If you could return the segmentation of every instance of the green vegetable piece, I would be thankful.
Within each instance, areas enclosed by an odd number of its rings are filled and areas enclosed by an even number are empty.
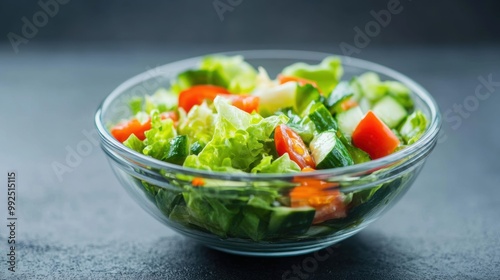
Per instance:
[[[143,142],[144,141],[139,140],[135,134],[131,134],[128,139],[123,142],[124,145],[129,148],[137,152],[143,153],[142,152],[145,146]]]
[[[317,103],[312,106],[310,110],[309,117],[314,124],[318,132],[321,132],[329,130],[332,131],[337,131],[338,127],[337,123],[326,107],[321,103]]]
[[[175,191],[162,188],[158,188],[158,190],[156,196],[155,195],[156,202],[158,209],[160,209],[164,215],[168,217],[171,213],[173,209],[183,198],[181,192],[175,192]]]
[[[289,119],[283,115],[264,118],[257,114],[251,115],[227,103],[227,100],[218,97],[213,101],[218,113],[214,137],[197,156],[193,155],[188,156],[183,166],[207,170],[233,172],[250,172],[252,167],[261,159],[263,154],[268,154],[270,151],[268,143],[273,141],[270,137],[277,125],[286,123]]]
[[[363,96],[372,102],[376,101],[386,95],[387,89],[380,80],[379,76],[375,73],[371,72],[367,72],[358,77],[357,82],[360,86]]]
[[[310,207],[293,208],[287,207],[273,207],[271,215],[267,232],[268,236],[276,238],[285,235],[300,235],[306,233],[312,224],[314,217],[315,213],[315,209]]]
[[[345,81],[342,81],[335,87],[330,95],[326,100],[325,103],[330,112],[333,114],[339,113],[343,111],[341,107],[341,104],[345,101],[353,97],[354,95],[354,90],[350,83]]]
[[[212,138],[214,134],[215,128],[215,123],[216,115],[211,108],[210,109],[205,102],[200,105],[196,105],[190,110],[188,114],[180,117],[178,124],[178,128],[179,134],[183,135],[187,135],[191,142],[208,143]]]
[[[320,91],[328,95],[338,83],[343,73],[343,70],[340,59],[336,57],[326,57],[320,64],[316,65],[310,65],[303,63],[296,63],[289,66],[283,69],[282,73],[285,75],[303,78],[313,81],[318,85]]]
[[[134,115],[142,111],[142,100],[144,100],[140,97],[137,96],[132,98],[131,99],[129,102],[129,106],[131,110],[133,115]]]
[[[204,146],[204,145],[197,141],[198,142],[194,142],[190,147],[190,153],[194,155],[197,155],[203,150]]]
[[[300,172],[300,167],[293,161],[289,157],[287,152],[280,157],[273,161],[273,156],[264,156],[262,160],[260,161],[258,165],[251,169],[251,173],[287,173]]]
[[[359,123],[364,117],[364,115],[359,106],[350,109],[349,110],[338,113],[336,117],[340,131],[350,139],[351,136],[354,131]]]
[[[164,161],[180,165],[182,165],[185,159],[189,154],[188,136],[182,135],[174,138],[170,141],[170,145],[169,150]]]
[[[424,133],[427,127],[428,120],[426,116],[420,111],[416,111],[408,116],[399,129],[399,133],[404,140],[406,145],[410,145],[416,142]]]
[[[309,84],[306,84],[302,86],[298,85],[296,89],[295,102],[294,108],[299,115],[301,115],[311,103],[311,102],[316,101],[319,99],[320,95],[319,91],[316,88]]]
[[[354,164],[359,164],[361,163],[370,161],[371,159],[368,153],[367,153],[351,144],[351,143],[343,134],[340,130],[338,131],[337,132],[337,136],[339,140],[343,143],[351,157],[352,157]]]
[[[338,138],[335,131],[326,131],[319,134],[314,138],[310,144],[311,153],[316,163],[316,169],[324,169],[347,166],[355,164],[352,158],[344,145]]]
[[[163,88],[159,88],[152,96],[146,95],[145,98],[145,112],[149,114],[154,110],[158,110],[161,113],[167,111],[173,110],[177,108],[178,98],[176,94]]]
[[[209,70],[207,69],[198,69],[194,70],[188,70],[183,72],[178,75],[176,79],[172,82],[172,86],[171,88],[173,92],[178,93],[195,85],[204,85],[208,84],[212,85],[219,86],[226,88],[228,87],[228,80],[220,74],[218,69]]]
[[[172,120],[170,119],[161,120],[158,110],[154,110],[151,114],[151,129],[145,132],[146,139],[144,140],[145,148],[143,149],[143,153],[154,158],[161,160],[165,159],[170,148],[170,140],[177,136],[177,132],[176,131]]]
[[[395,81],[385,81],[383,83],[386,88],[389,95],[391,96],[400,104],[407,110],[413,110],[414,106],[414,103],[412,98],[411,97],[411,93],[410,89],[403,84],[399,82]]]
[[[408,114],[405,108],[392,97],[390,96],[385,96],[376,103],[373,107],[373,112],[390,128],[394,128],[398,126]]]
[[[209,231],[222,237],[227,237],[229,231],[234,224],[235,220],[241,209],[242,203],[237,200],[218,198],[209,196],[194,191],[190,192],[184,192],[183,195],[185,201],[188,208],[187,210],[191,217],[191,221],[196,223],[199,226],[208,230]]]

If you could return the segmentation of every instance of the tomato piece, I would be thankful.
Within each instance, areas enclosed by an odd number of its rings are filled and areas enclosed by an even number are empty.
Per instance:
[[[352,135],[353,144],[357,147],[368,153],[372,159],[380,158],[390,154],[399,146],[400,142],[396,135],[371,111],[369,111],[356,127]]]
[[[245,95],[235,95],[231,94],[224,88],[212,85],[196,85],[183,91],[179,95],[178,106],[188,112],[193,106],[202,104],[204,100],[214,100],[217,96],[221,96],[230,100],[232,105],[246,112],[250,113],[258,109],[259,101],[259,97],[255,96]]]
[[[218,86],[210,85],[195,85],[183,91],[179,95],[178,106],[188,112],[193,106],[202,104],[204,100],[208,99],[209,100],[214,100],[217,95],[222,94],[229,94],[229,92],[224,88]]]
[[[257,96],[245,95],[221,95],[231,100],[231,104],[236,107],[246,112],[251,113],[258,110],[259,102],[259,97]]]
[[[298,164],[301,169],[308,167],[315,168],[315,163],[306,146],[300,136],[287,126],[283,124],[276,127],[275,132],[274,138],[277,152],[281,156],[287,152],[291,160]]]
[[[302,86],[306,84],[310,84],[316,88],[318,88],[316,82],[303,78],[296,77],[292,76],[288,76],[281,74],[278,75],[278,80],[280,84],[283,84],[287,82],[292,81],[296,82],[300,85]]]
[[[199,177],[195,177],[192,181],[192,185],[195,187],[199,187],[204,186],[205,183],[203,178]]]
[[[151,129],[151,122],[149,118],[145,123],[138,122],[140,121],[135,118],[129,121],[122,122],[115,126],[111,129],[111,133],[118,141],[123,142],[128,139],[131,134],[135,134],[135,136],[141,140],[144,140],[145,138],[144,132]]]

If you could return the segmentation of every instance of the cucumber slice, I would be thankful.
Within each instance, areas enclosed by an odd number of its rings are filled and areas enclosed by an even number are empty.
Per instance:
[[[386,87],[381,83],[380,78],[376,73],[371,72],[367,72],[358,77],[358,82],[360,83],[364,97],[373,102],[381,98],[386,95],[387,91]]]
[[[349,139],[360,121],[363,119],[364,115],[360,107],[358,106],[338,114],[337,117],[338,125],[341,132]]]
[[[179,74],[173,82],[172,88],[174,92],[178,93],[182,91],[195,85],[203,84],[207,84],[219,86],[227,88],[228,82],[220,74],[218,70],[211,70],[199,69],[197,70],[188,70]]]
[[[341,111],[340,107],[342,103],[343,102],[353,97],[354,95],[354,89],[351,87],[349,82],[343,81],[338,84],[334,89],[326,101],[326,106],[327,104],[328,108],[332,114],[337,113]]]
[[[165,159],[165,161],[176,164],[182,165],[185,159],[189,154],[189,148],[188,139],[186,135],[182,135],[174,138],[170,141],[170,146],[169,150]]]
[[[311,225],[314,218],[315,213],[315,209],[311,207],[289,208],[291,207],[272,207],[271,210],[272,210],[269,222],[268,229],[268,235],[275,236],[284,235],[282,234],[291,235],[297,235],[304,234],[308,230]]]
[[[372,110],[383,122],[387,124],[390,129],[397,127],[400,122],[409,114],[404,107],[396,101],[392,96],[386,96],[375,104]]]
[[[335,131],[326,131],[319,134],[311,141],[310,146],[311,152],[316,164],[316,169],[325,169],[344,166],[353,165],[354,163],[352,158],[344,145],[338,138]]]
[[[310,120],[314,123],[318,132],[324,132],[322,131],[332,130],[337,131],[338,127],[337,123],[328,110],[322,103],[315,103],[311,108],[309,115]]]

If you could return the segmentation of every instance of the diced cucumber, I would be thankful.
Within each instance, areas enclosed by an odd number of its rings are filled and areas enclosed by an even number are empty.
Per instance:
[[[361,98],[358,103],[360,108],[365,115],[368,111],[369,111],[371,107],[371,103],[368,99],[364,98]]]
[[[357,106],[346,111],[338,114],[337,117],[338,124],[339,128],[342,132],[349,139],[360,121],[363,119],[364,115],[362,111],[359,106]]]
[[[273,207],[258,197],[253,197],[249,199],[248,204],[243,207],[241,213],[234,219],[233,224],[230,230],[230,235],[237,236],[246,236],[256,241],[266,238],[272,238],[284,235],[297,235],[304,234],[311,225],[315,214],[315,209],[310,207],[293,208],[287,207]]]
[[[344,145],[338,138],[335,131],[325,131],[315,136],[315,138],[311,141],[310,146],[311,152],[316,164],[316,169],[323,169],[353,165],[354,163],[352,158]]]
[[[170,147],[166,157],[165,161],[177,164],[182,165],[185,159],[189,154],[189,148],[188,139],[186,135],[180,135],[182,136],[177,136],[170,141]]]
[[[308,230],[311,225],[314,218],[315,213],[315,209],[311,207],[289,208],[291,207],[272,207],[271,210],[272,210],[269,222],[268,229],[268,234],[272,236],[273,235],[280,235],[284,234],[289,235],[295,235],[304,234]]]
[[[320,94],[318,90],[313,86],[309,84],[306,84],[302,86],[297,86],[296,91],[294,108],[298,114],[302,114],[309,106],[312,102],[317,100],[320,96]]]
[[[411,97],[411,93],[410,89],[403,84],[399,82],[395,81],[385,81],[384,84],[387,89],[388,94],[392,96],[399,103],[408,110],[412,110],[414,106],[414,103]]]
[[[190,149],[190,153],[194,155],[198,155],[203,149],[204,148],[204,144],[202,144],[198,141],[197,141],[192,144],[191,143]]]
[[[343,102],[353,97],[354,95],[354,91],[349,82],[343,81],[338,84],[334,89],[331,94],[325,102],[328,108],[332,114],[340,112],[340,107],[342,103]]]
[[[371,72],[367,72],[358,77],[358,82],[360,83],[363,93],[364,97],[371,101],[375,101],[381,98],[385,95],[387,91],[385,86],[381,82],[379,76],[375,73]]]
[[[310,110],[309,117],[316,127],[316,128],[318,132],[322,132],[328,130],[332,130],[337,131],[338,127],[337,123],[328,110],[322,103],[317,103],[312,106]]]
[[[387,124],[389,128],[394,128],[398,126],[408,114],[405,108],[400,104],[391,96],[386,96],[375,104],[372,110],[383,122]]]

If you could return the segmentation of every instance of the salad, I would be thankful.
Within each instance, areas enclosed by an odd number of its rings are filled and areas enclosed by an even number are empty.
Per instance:
[[[382,81],[377,74],[370,72],[342,81],[343,68],[339,57],[327,57],[318,65],[296,63],[284,68],[273,80],[262,66],[256,69],[240,56],[209,56],[203,58],[198,68],[179,73],[168,88],[160,88],[152,94],[130,100],[130,108],[134,116],[110,127],[111,134],[128,148],[155,159],[189,168],[213,172],[238,173],[296,173],[349,166],[384,157],[405,148],[418,140],[426,130],[428,122],[427,117],[415,107],[410,90],[402,83],[395,81]],[[171,181],[175,189],[164,188],[136,179],[149,198],[169,220],[189,228],[215,234],[223,238],[234,237],[258,241],[318,236],[358,225],[365,215],[389,197],[408,178],[404,176],[382,185],[360,191],[344,192],[338,184],[298,176],[289,184],[256,184],[249,186],[230,185],[219,181],[180,175]]]

